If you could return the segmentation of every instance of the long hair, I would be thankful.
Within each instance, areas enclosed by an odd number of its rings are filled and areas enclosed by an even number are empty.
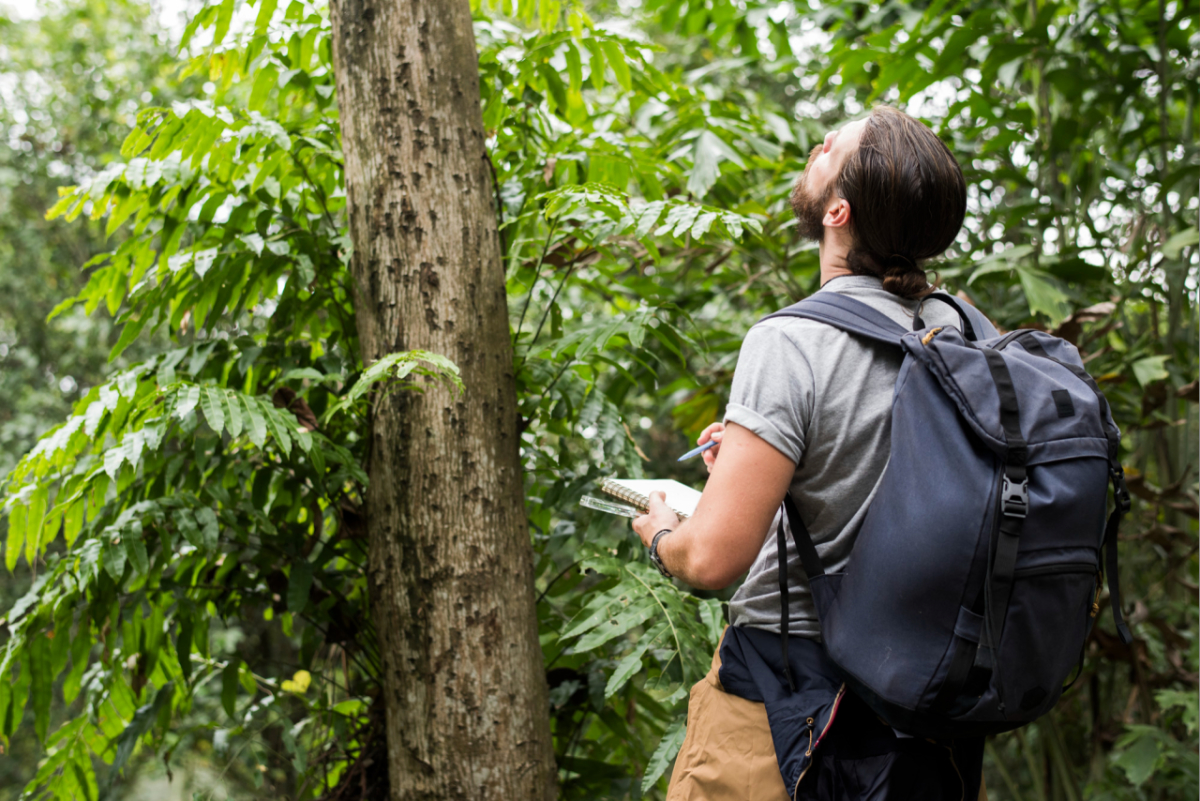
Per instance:
[[[874,107],[862,133],[857,151],[848,157],[835,184],[836,191],[851,207],[850,233],[853,242],[846,262],[852,273],[881,277],[884,289],[905,298],[918,298],[932,292],[921,263],[942,253],[951,245],[962,226],[966,208],[966,184],[960,167],[944,143],[924,124],[890,106]]]

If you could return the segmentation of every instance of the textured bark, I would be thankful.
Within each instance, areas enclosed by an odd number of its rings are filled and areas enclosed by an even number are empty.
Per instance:
[[[532,552],[523,503],[513,365],[500,247],[481,116],[477,60],[468,0],[333,0],[332,23],[351,235],[357,321],[364,364],[396,350],[424,349],[445,355],[460,367],[466,391],[461,395],[440,383],[428,382],[423,393],[395,392],[374,408],[367,506],[373,615],[383,653],[388,761],[392,799],[546,799],[553,796],[555,777],[542,656],[537,637]]]

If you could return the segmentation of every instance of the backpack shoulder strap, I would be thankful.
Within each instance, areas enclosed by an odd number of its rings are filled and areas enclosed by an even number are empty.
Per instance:
[[[962,322],[962,331],[964,336],[968,341],[973,342],[979,339],[990,339],[999,335],[995,328],[987,318],[975,308],[944,291],[938,290],[926,296],[925,300],[937,300],[953,308],[959,316]],[[918,307],[918,311],[914,318],[914,330],[919,330],[927,327],[919,315],[922,307]]]
[[[894,347],[900,347],[901,338],[906,332],[905,328],[865,303],[836,292],[820,292],[764,318],[795,317],[809,319],[830,325],[847,333]]]

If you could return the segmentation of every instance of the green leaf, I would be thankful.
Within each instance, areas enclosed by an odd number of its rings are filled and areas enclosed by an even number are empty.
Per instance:
[[[223,390],[209,386],[203,386],[201,394],[200,405],[209,427],[220,436],[224,427],[224,413],[222,401]]]
[[[1164,755],[1160,738],[1162,734],[1151,726],[1130,726],[1131,733],[1125,736],[1118,744],[1127,743],[1112,759],[1113,763],[1125,773],[1128,779],[1135,787],[1139,787],[1151,777],[1164,760]]]
[[[1195,245],[1200,241],[1200,229],[1194,228],[1188,228],[1173,235],[1163,244],[1162,249],[1163,255],[1172,260],[1178,259],[1183,249],[1188,246]]]
[[[236,718],[236,702],[239,679],[238,674],[241,660],[237,657],[232,656],[222,672],[221,702],[225,711],[230,718]]]
[[[1169,378],[1169,373],[1164,366],[1170,357],[1165,355],[1160,355],[1142,358],[1132,363],[1131,368],[1136,379],[1141,386],[1145,387],[1153,382]]]
[[[267,424],[263,412],[256,399],[239,396],[239,401],[248,429],[248,435],[252,443],[260,449],[264,446],[267,434]]]
[[[80,621],[76,635],[72,640],[70,649],[71,667],[63,681],[62,687],[63,701],[69,705],[75,698],[81,688],[82,677],[88,665],[90,652],[93,642],[88,619],[85,615]],[[64,631],[64,636],[68,635],[70,631]]]
[[[145,575],[149,569],[149,562],[141,522],[134,520],[130,528],[122,532],[122,544],[124,545],[128,560],[137,575]]]
[[[182,673],[186,681],[190,681],[192,670],[191,654],[194,625],[192,613],[187,610],[179,612],[175,649],[177,658]]]
[[[134,127],[124,141],[120,152],[122,156],[127,159],[135,158],[154,142],[154,135],[139,127]]]
[[[292,563],[289,579],[287,595],[287,609],[294,614],[302,613],[308,601],[313,579],[313,566],[309,561],[300,560]]]
[[[580,653],[594,649],[616,637],[626,634],[633,628],[646,622],[658,612],[657,607],[651,599],[639,598],[627,607],[614,614],[580,638],[573,648],[573,652]]]
[[[273,408],[264,411],[269,430],[276,442],[276,446],[286,455],[290,455],[292,444],[292,437],[294,418],[291,414],[282,414],[277,410]]]
[[[1011,90],[1016,79],[1025,64],[1025,58],[1019,58],[1002,65],[997,72],[997,81],[999,85]]]
[[[1189,734],[1194,734],[1200,726],[1200,704],[1198,704],[1198,694],[1196,689],[1188,691],[1168,689],[1155,692],[1155,700],[1165,712],[1178,707],[1182,713],[1182,721]]]
[[[717,212],[703,212],[697,216],[695,221],[690,230],[689,234],[693,239],[700,240],[705,236],[719,216]]]
[[[678,753],[686,735],[686,718],[680,716],[672,723],[663,736],[647,764],[646,771],[642,778],[641,785],[642,793],[654,785],[665,772]]]
[[[25,538],[27,514],[27,505],[17,502],[10,510],[8,522],[8,531],[5,554],[5,563],[10,572],[14,570],[21,553]]]
[[[9,685],[10,677],[6,676],[0,684],[10,688],[9,701],[4,711],[3,730],[5,737],[11,737],[20,723],[28,698],[33,673],[28,656],[21,661],[21,669],[16,681]]]
[[[569,639],[580,635],[596,627],[610,617],[610,608],[623,608],[631,603],[636,594],[635,589],[630,587],[625,583],[621,583],[606,592],[599,594],[595,594],[572,620],[572,625],[560,635],[562,639]]]
[[[252,697],[256,694],[257,688],[257,683],[252,673],[248,667],[244,666],[238,673],[238,680],[243,690]]]
[[[182,33],[179,46],[181,52],[185,49],[195,33],[204,17],[203,13],[193,15]]]
[[[310,367],[296,368],[287,371],[277,380],[281,383],[296,380],[307,380],[318,383],[335,382],[340,380],[340,376],[336,374],[327,374]]]
[[[127,320],[122,328],[121,334],[117,342],[110,351],[108,359],[110,364],[117,359],[140,334],[149,319],[147,316],[141,316]]]
[[[110,213],[105,230],[105,236],[111,236],[130,215],[146,204],[147,198],[143,193],[130,193],[120,201]]]
[[[595,39],[587,39],[584,43],[589,52],[589,74],[592,87],[598,91],[603,89],[605,85],[605,78],[606,60],[599,41]]]
[[[139,739],[148,732],[162,710],[168,707],[174,690],[174,682],[168,682],[156,692],[152,701],[136,710],[131,721],[123,730],[117,739],[117,749],[111,766],[107,783],[108,788],[112,787],[119,773],[133,753]]]
[[[98,578],[100,566],[103,556],[103,547],[100,539],[94,538],[85,540],[74,552],[78,557],[77,565],[81,576],[94,580]]]
[[[251,111],[261,110],[266,100],[278,81],[278,70],[272,65],[268,64],[259,69],[254,81],[251,93],[247,106]]]
[[[229,29],[234,9],[234,0],[222,0],[217,12],[217,18],[213,36],[212,47],[216,48],[222,43]]]
[[[671,208],[663,224],[656,233],[658,236],[669,235],[679,238],[688,230],[699,215],[702,207],[695,204],[678,204]]]
[[[33,564],[41,544],[42,529],[48,503],[49,484],[43,483],[36,487],[30,498],[26,522],[25,541],[25,553],[27,561],[31,565]]]
[[[727,143],[706,128],[696,139],[692,148],[693,169],[689,175],[687,190],[697,198],[704,197],[720,175],[720,163],[727,160],[744,168],[744,163],[739,155]]]
[[[212,508],[205,506],[195,510],[195,516],[200,529],[200,539],[203,548],[211,551],[216,549],[219,541],[219,525],[217,516]]]
[[[254,179],[251,184],[250,192],[255,194],[267,179],[272,176],[280,166],[284,159],[290,154],[285,150],[277,150],[264,159],[259,167]]]
[[[186,541],[197,548],[204,549],[206,546],[192,509],[183,508],[178,510],[173,517],[173,522]]]
[[[74,610],[71,604],[61,603],[55,614],[54,626],[50,634],[51,638],[51,658],[50,675],[56,677],[65,669],[72,644],[70,633],[74,616]]]
[[[340,399],[326,410],[323,419],[328,422],[339,412],[351,407],[370,390],[375,383],[389,379],[396,380],[402,379],[421,366],[428,374],[449,381],[462,391],[463,386],[457,366],[443,356],[424,351],[392,352],[377,360],[370,365]]]
[[[1047,274],[1027,267],[1018,267],[1018,274],[1031,314],[1045,314],[1051,327],[1057,327],[1071,312],[1070,299]]]
[[[642,661],[646,651],[655,646],[668,627],[667,623],[661,623],[643,634],[634,650],[620,661],[608,681],[605,688],[605,698],[609,698],[623,687],[642,667]]]
[[[642,667],[642,661],[646,648],[640,647],[620,661],[606,685],[605,690],[605,698],[610,697],[621,689]]]
[[[71,749],[65,748],[51,749],[46,759],[40,763],[31,783],[35,786],[50,784],[56,778],[61,779],[65,777],[59,772],[67,763],[68,758],[71,754]],[[55,739],[64,736],[70,738],[70,734],[63,731],[78,730],[83,724],[82,720],[77,719],[68,723],[55,733]],[[60,785],[62,781],[53,783]]]
[[[988,256],[976,262],[976,268],[966,282],[969,287],[979,278],[990,274],[1010,271],[1016,267],[1018,262],[1033,252],[1033,247],[1029,245],[1019,245]]]
[[[569,89],[573,94],[577,94],[581,91],[582,85],[582,61],[578,50],[573,42],[568,41],[565,50],[564,54],[568,69],[569,83]]]
[[[100,796],[100,791],[91,757],[86,748],[77,746],[74,750],[74,758],[70,765],[70,774],[74,777],[78,791],[74,797],[79,798],[83,801],[96,801]]]
[[[197,385],[189,385],[178,391],[176,398],[175,413],[178,418],[183,419],[196,408],[200,400],[201,392],[201,388]]]
[[[626,59],[625,54],[617,42],[610,40],[604,40],[599,43],[613,71],[618,84],[627,92],[632,90],[631,74]]]
[[[38,631],[32,635],[30,646],[31,694],[35,719],[35,733],[40,741],[45,742],[47,734],[54,676],[51,670],[51,642],[43,631]]]
[[[565,113],[567,109],[567,101],[566,88],[556,70],[546,63],[538,64],[538,71],[546,85],[548,96],[553,102],[554,108],[561,113]]]
[[[238,397],[234,394],[221,389],[218,393],[224,420],[231,438],[237,438],[243,432],[243,418]]]
[[[718,647],[725,626],[721,600],[713,598],[700,600],[700,617],[707,630],[709,642],[714,650]]]
[[[261,0],[258,14],[255,23],[255,32],[260,35],[267,31],[278,4],[278,0]]]
[[[105,569],[115,581],[120,581],[124,572],[127,559],[127,552],[121,543],[120,538],[116,537],[117,543],[108,538],[106,530],[106,540],[103,544],[103,564]]]

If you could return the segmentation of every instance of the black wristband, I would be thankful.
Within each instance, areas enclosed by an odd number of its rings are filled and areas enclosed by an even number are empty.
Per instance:
[[[649,550],[650,559],[652,563],[664,578],[673,578],[673,575],[667,570],[658,553],[658,546],[660,539],[674,530],[671,529],[663,529],[656,533],[652,540]]]

